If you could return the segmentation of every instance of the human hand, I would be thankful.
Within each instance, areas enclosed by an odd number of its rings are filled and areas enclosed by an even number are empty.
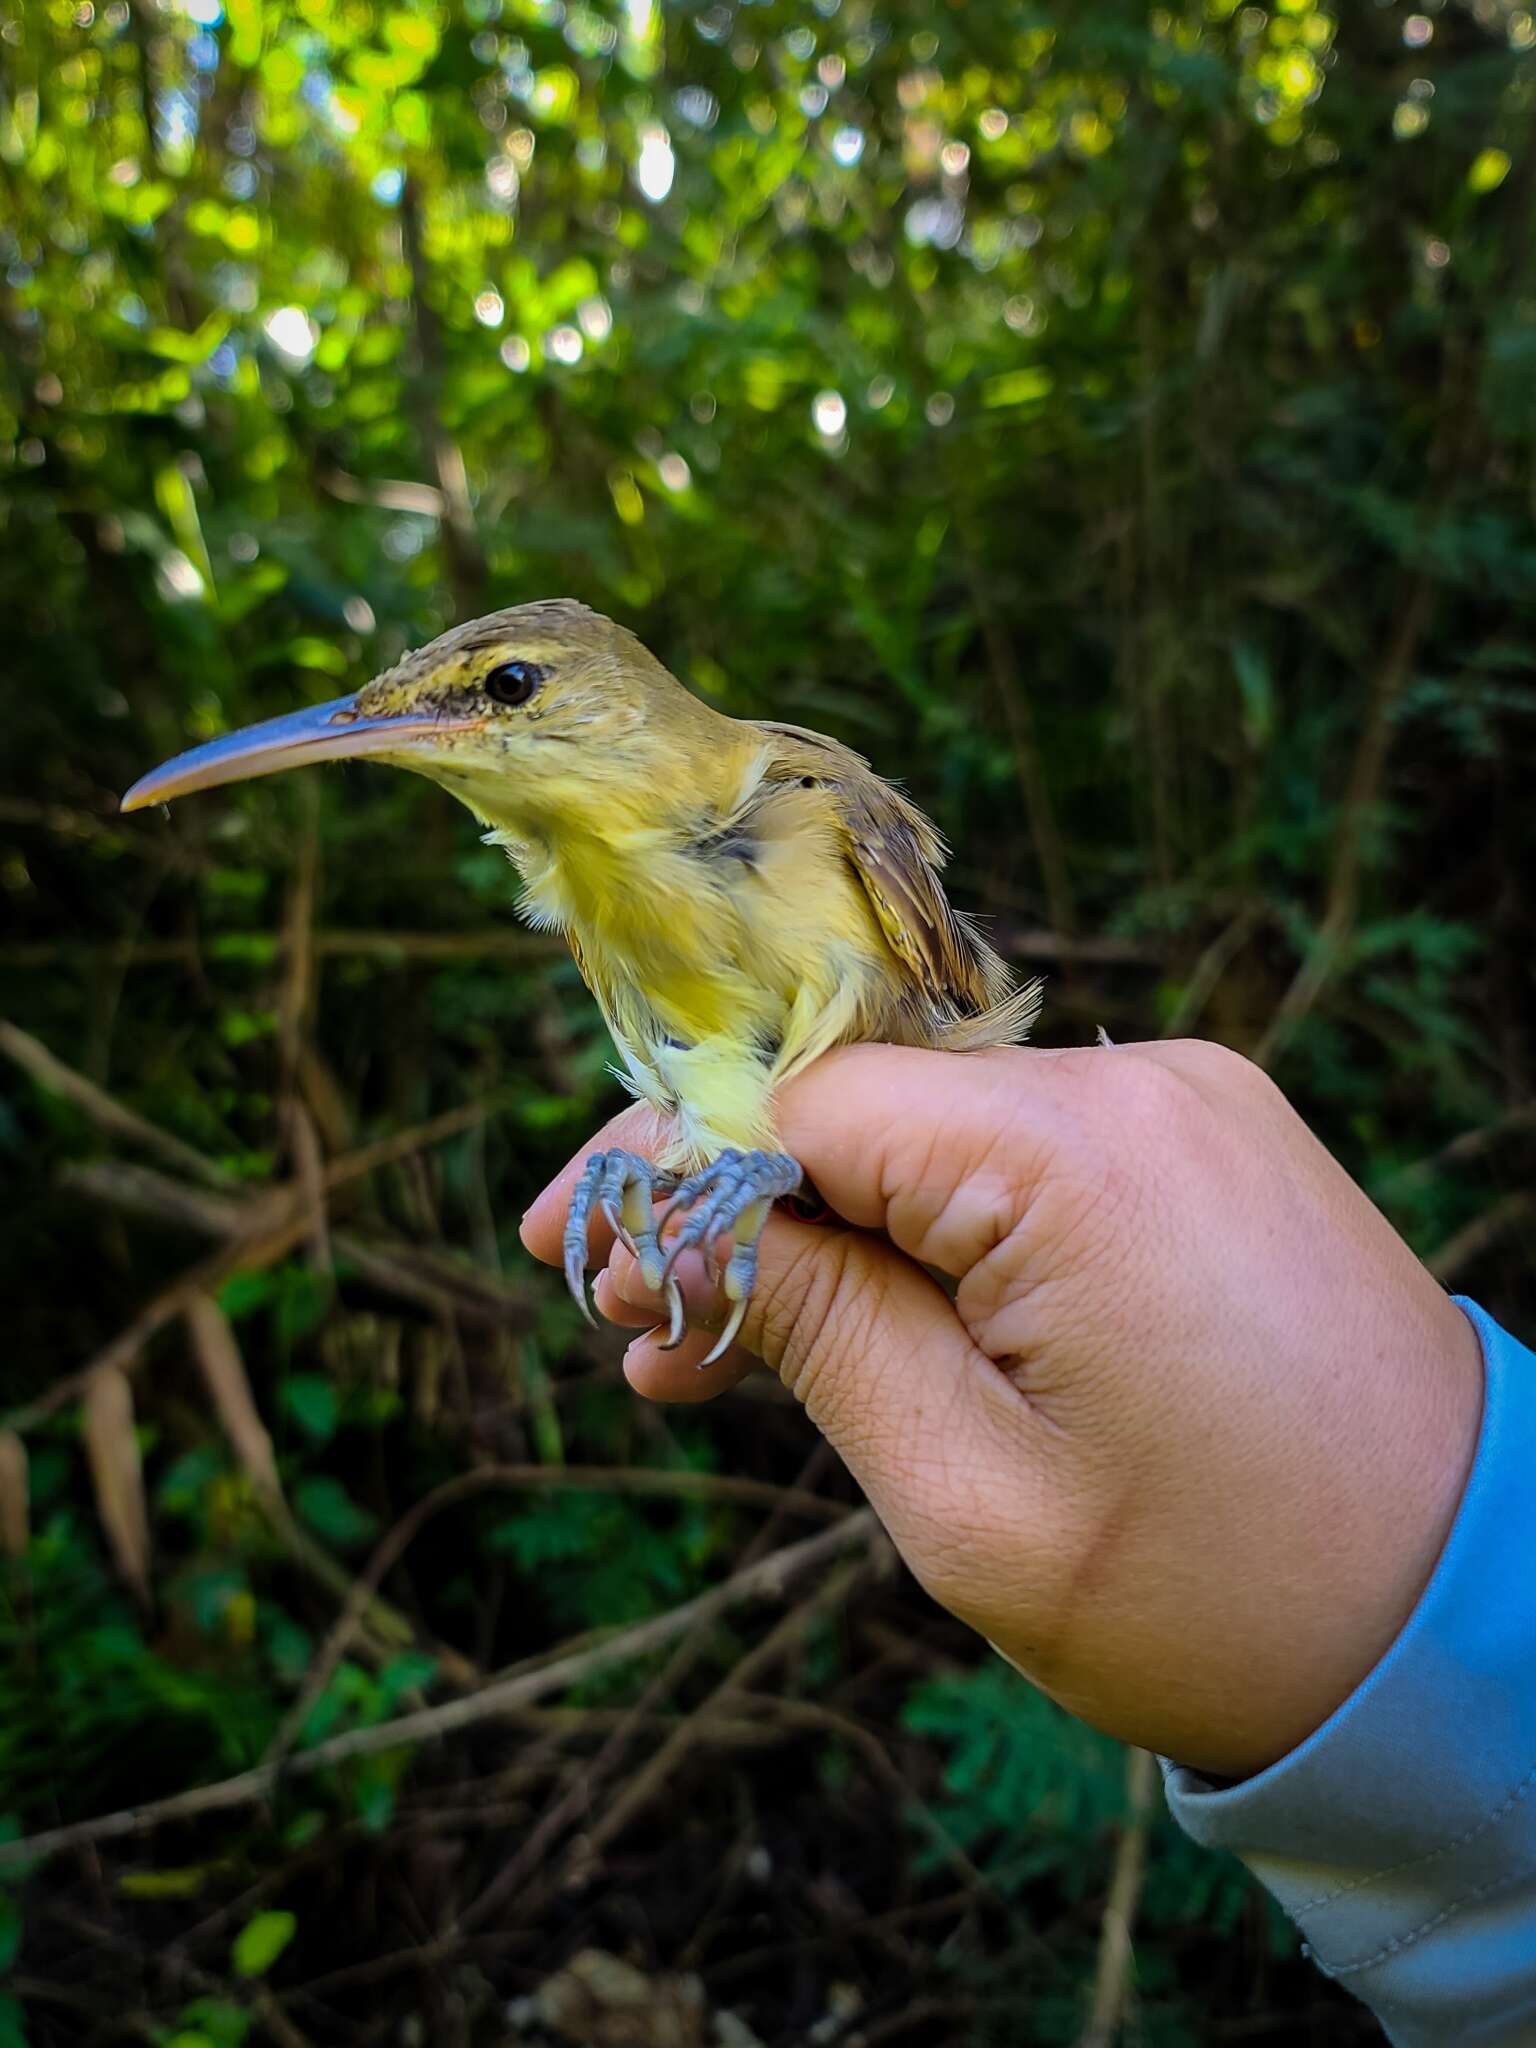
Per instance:
[[[780,1136],[844,1224],[810,1224],[776,1212],[763,1238],[760,1278],[736,1349],[702,1373],[706,1329],[664,1354],[653,1331],[629,1344],[624,1369],[636,1391],[658,1400],[704,1400],[763,1360],[793,1392],[847,1463],[919,1580],[1063,1706],[1106,1731],[1217,1776],[1243,1777],[1278,1759],[1326,1719],[1377,1662],[1412,1610],[1445,1541],[1471,1463],[1481,1411],[1481,1354],[1472,1326],[1259,1070],[1217,1045],[1178,1041],[1063,1052],[1005,1049],[966,1056],[872,1045],[834,1051],[780,1093]],[[626,1249],[595,1224],[599,1309],[631,1327],[665,1320]],[[536,1200],[522,1224],[528,1249],[554,1264],[577,1160]],[[655,1152],[654,1122],[639,1108],[614,1120],[593,1144]],[[712,1292],[692,1253],[680,1269],[692,1316]]]

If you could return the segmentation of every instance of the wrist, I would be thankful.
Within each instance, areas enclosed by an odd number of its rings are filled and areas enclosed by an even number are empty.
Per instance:
[[[1422,1321],[1396,1333],[1396,1344],[1356,1361],[1363,1380],[1358,1432],[1338,1453],[1331,1480],[1319,1486],[1317,1531],[1302,1596],[1312,1625],[1298,1630],[1288,1678],[1257,1710],[1222,1773],[1235,1779],[1265,1769],[1298,1747],[1336,1712],[1386,1656],[1421,1601],[1447,1544],[1475,1460],[1483,1411],[1483,1356],[1477,1333],[1463,1311],[1437,1288],[1425,1297]],[[1347,1476],[1348,1507],[1330,1515],[1327,1498]],[[1329,1540],[1333,1527],[1354,1532],[1340,1544]]]

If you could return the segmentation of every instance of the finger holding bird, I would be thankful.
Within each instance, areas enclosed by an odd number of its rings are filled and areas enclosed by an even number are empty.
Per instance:
[[[718,1259],[712,1275],[700,1250],[686,1250],[677,1261],[677,1276],[689,1306],[689,1328],[680,1344],[667,1343],[670,1307],[665,1291],[648,1284],[635,1251],[605,1214],[594,1215],[588,1239],[588,1262],[597,1271],[592,1291],[594,1305],[605,1320],[622,1328],[654,1335],[658,1345],[646,1348],[638,1390],[657,1400],[694,1402],[711,1399],[755,1369],[757,1361],[733,1343],[718,1359],[709,1359],[734,1306],[720,1287]],[[519,1233],[534,1256],[547,1263],[560,1264],[564,1220],[588,1153],[577,1154],[540,1193],[523,1218]],[[621,1149],[643,1156],[655,1156],[666,1141],[661,1121],[648,1105],[636,1104],[608,1121],[593,1137],[592,1154]],[[661,1223],[663,1246],[669,1244],[668,1213],[663,1205]]]

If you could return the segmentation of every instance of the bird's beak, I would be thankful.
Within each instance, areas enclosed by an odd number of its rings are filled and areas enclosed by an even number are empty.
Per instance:
[[[124,813],[185,794],[320,761],[409,751],[413,742],[472,728],[483,721],[427,715],[417,711],[371,717],[356,710],[356,696],[346,696],[259,723],[182,753],[135,782],[120,801]]]

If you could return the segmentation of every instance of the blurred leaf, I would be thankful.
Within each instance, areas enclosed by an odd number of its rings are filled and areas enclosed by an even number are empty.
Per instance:
[[[280,1284],[276,1275],[271,1270],[234,1272],[219,1288],[218,1305],[231,1320],[238,1321],[272,1300]]]
[[[356,1549],[378,1534],[378,1518],[355,1503],[337,1480],[328,1475],[312,1475],[299,1482],[293,1492],[294,1505],[300,1517],[322,1538],[344,1550]]]
[[[1497,148],[1485,148],[1475,158],[1468,173],[1467,182],[1469,189],[1478,194],[1493,191],[1504,181],[1511,167],[1511,160],[1506,152]]]
[[[318,1326],[331,1304],[333,1289],[330,1277],[306,1265],[291,1265],[278,1270],[275,1292],[275,1325],[278,1339],[285,1347],[295,1344]]]
[[[339,1412],[339,1403],[335,1389],[327,1379],[311,1374],[293,1374],[284,1381],[280,1393],[282,1405],[306,1433],[317,1442],[324,1443],[335,1433]]]
[[[263,1976],[278,1959],[292,1940],[297,1930],[297,1920],[292,1912],[281,1910],[268,1910],[256,1914],[243,1928],[231,1947],[231,1962],[236,1974],[247,1979]]]
[[[213,1997],[194,2000],[183,2008],[180,2017],[187,2029],[169,2037],[166,2048],[243,2048],[252,2027],[251,2015],[231,2000]]]
[[[407,1693],[427,1687],[436,1675],[438,1666],[437,1659],[419,1652],[406,1652],[392,1659],[380,1671],[379,1682],[383,1703],[387,1712],[393,1712]]]
[[[380,1834],[388,1827],[394,1813],[395,1803],[395,1788],[390,1780],[374,1772],[359,1773],[354,1789],[354,1807],[358,1818],[371,1833]]]
[[[116,1888],[121,1895],[128,1898],[150,1899],[195,1897],[206,1888],[223,1866],[216,1864],[203,1864],[176,1868],[124,1872],[117,1880]]]
[[[229,331],[231,323],[230,316],[221,311],[207,316],[193,333],[186,333],[167,327],[156,327],[145,336],[144,346],[152,352],[177,362],[195,365],[205,363]]]

